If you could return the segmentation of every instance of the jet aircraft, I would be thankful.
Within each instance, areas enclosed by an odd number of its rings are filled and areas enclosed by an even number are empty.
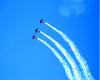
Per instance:
[[[45,23],[42,18],[40,21],[40,25],[42,23]]]
[[[33,34],[32,39],[36,39],[38,38],[34,35]]]
[[[40,32],[37,27],[35,30],[35,34],[37,32]]]

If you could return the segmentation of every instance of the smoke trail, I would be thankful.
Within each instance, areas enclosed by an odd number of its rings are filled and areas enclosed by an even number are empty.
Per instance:
[[[81,75],[79,70],[73,59],[69,54],[59,43],[49,36],[41,31],[39,32],[42,34],[53,42],[56,46],[63,54],[66,58],[70,64],[72,68],[75,79],[76,80],[81,80]]]
[[[80,55],[79,51],[73,42],[74,41],[72,41],[61,31],[55,28],[46,22],[45,23],[45,24],[54,30],[61,35],[63,39],[67,42],[68,42],[68,43],[70,46],[72,51],[73,51],[76,58],[80,64],[80,66],[84,75],[86,78],[86,80],[94,80],[94,79],[91,74],[89,70],[88,65],[84,58]]]
[[[74,78],[71,72],[70,68],[63,58],[59,55],[59,53],[46,42],[43,40],[39,38],[37,38],[37,39],[47,46],[54,54],[58,59],[64,68],[66,73],[66,77],[67,75],[69,80],[74,80]]]

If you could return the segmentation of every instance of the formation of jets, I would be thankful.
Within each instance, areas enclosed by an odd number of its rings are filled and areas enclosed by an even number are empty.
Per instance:
[[[38,32],[39,34],[40,30],[39,32],[38,28],[36,28],[35,31],[36,34]],[[40,25],[42,23],[45,23],[42,18],[40,21]],[[36,39],[38,38],[34,35],[33,34],[32,39]]]

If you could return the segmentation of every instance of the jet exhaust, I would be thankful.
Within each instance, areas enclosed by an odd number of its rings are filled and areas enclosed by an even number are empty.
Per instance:
[[[49,48],[54,54],[60,62],[64,68],[65,70],[66,76],[68,76],[68,79],[71,80],[75,80],[71,72],[70,68],[63,58],[59,55],[59,53],[46,42],[43,40],[39,38],[37,38],[37,39]]]
[[[81,55],[78,49],[74,43],[74,42],[70,40],[70,38],[66,36],[63,32],[57,29],[46,22],[45,23],[45,24],[54,30],[60,35],[61,35],[62,38],[68,43],[76,58],[80,65],[80,67],[82,70],[83,75],[85,76],[86,80],[94,80],[94,79],[91,74],[89,70],[88,64],[87,63],[83,57]]]
[[[61,51],[68,61],[72,68],[73,73],[75,80],[81,80],[81,74],[78,68],[73,59],[70,55],[66,50],[66,49],[63,48],[59,43],[49,36],[41,31],[39,32],[42,34],[54,43],[57,48]]]

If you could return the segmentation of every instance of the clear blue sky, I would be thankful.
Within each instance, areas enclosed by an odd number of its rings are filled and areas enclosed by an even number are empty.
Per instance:
[[[58,60],[48,48],[39,41],[37,40],[32,40],[32,35],[34,34],[33,30],[38,27],[38,28],[52,37],[60,43],[69,51],[73,58],[74,58],[74,56],[71,52],[71,51],[67,43],[55,32],[47,26],[44,24],[39,25],[39,20],[44,17],[45,21],[46,21],[60,30],[61,30],[71,38],[77,46],[82,56],[86,59],[89,66],[91,72],[95,80],[98,80],[98,74],[99,70],[98,68],[99,64],[98,59],[99,54],[98,49],[98,45],[99,45],[98,41],[99,35],[98,36],[99,24],[98,2],[99,4],[98,0],[0,0],[0,80],[66,80],[68,79],[65,74],[64,70],[62,66]],[[37,36],[48,42],[50,44],[61,54],[51,42],[42,35],[41,34],[37,34]]]

